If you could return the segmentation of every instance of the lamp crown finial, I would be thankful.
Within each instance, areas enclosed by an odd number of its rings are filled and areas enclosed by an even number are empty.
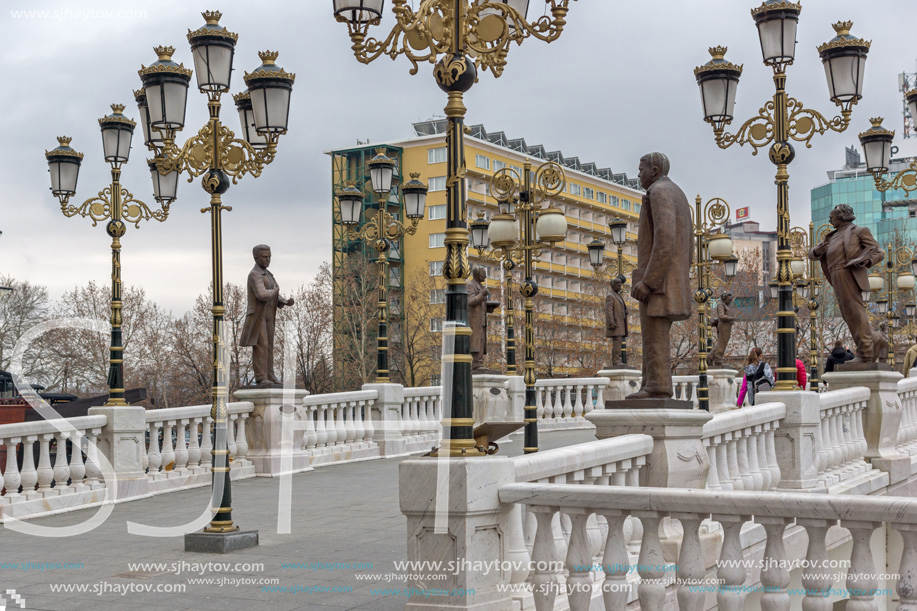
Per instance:
[[[111,104],[111,107],[114,114],[118,115],[122,114],[125,108],[125,105],[121,104]]]
[[[728,48],[724,46],[716,46],[708,49],[708,51],[711,55],[713,59],[724,59],[726,53]]]
[[[419,180],[421,174],[418,172],[410,172],[410,176],[412,180]]]
[[[853,25],[853,21],[840,21],[832,25],[833,29],[834,29],[838,36],[844,36],[850,34],[850,30]]]
[[[60,136],[56,138],[58,141],[60,146],[69,146],[72,139],[71,137],[67,136]]]
[[[175,48],[171,46],[159,46],[154,47],[154,51],[158,56],[159,61],[170,61],[175,51]]]
[[[376,155],[381,156],[387,156],[387,151],[385,147],[379,147],[375,149],[375,151]]]
[[[873,117],[875,118],[870,118],[870,121],[873,127],[877,127],[878,128],[882,127],[883,117]]]
[[[268,65],[276,63],[276,59],[279,57],[279,52],[276,52],[267,50],[258,53],[259,57],[263,63]]]
[[[217,25],[223,14],[219,11],[209,11],[209,10],[201,13],[207,24],[212,25]]]

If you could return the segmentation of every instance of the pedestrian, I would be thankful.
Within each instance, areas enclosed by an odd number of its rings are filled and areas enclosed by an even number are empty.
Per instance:
[[[806,389],[807,375],[806,368],[802,360],[798,358],[796,360],[797,382],[799,387],[804,390]]]
[[[762,359],[763,351],[756,347],[751,349],[745,363],[743,381],[738,400],[737,406],[741,408],[747,395],[749,405],[755,405],[755,397],[757,393],[769,390],[774,387],[775,380],[773,372],[769,364]]]
[[[854,358],[854,354],[845,348],[841,341],[837,341],[826,361],[824,372],[834,372],[836,366],[844,363]]]

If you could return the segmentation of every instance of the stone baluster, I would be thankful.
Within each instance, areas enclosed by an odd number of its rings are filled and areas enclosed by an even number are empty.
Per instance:
[[[148,445],[146,440],[148,433],[148,425],[147,430],[142,439],[141,462],[142,471],[145,473],[148,471],[149,465],[149,460]]]
[[[368,442],[373,442],[375,431],[373,421],[371,415],[375,402],[374,400],[365,400],[361,402],[363,411],[364,423],[365,431],[364,440]],[[436,420],[438,425],[439,419]]]
[[[744,586],[747,576],[747,568],[741,564],[745,561],[741,540],[741,529],[749,517],[726,514],[713,514],[712,519],[720,523],[724,531],[720,557],[717,567],[717,578],[722,581],[716,597],[718,611],[743,611],[745,607],[746,592]]]
[[[86,486],[83,481],[86,474],[86,469],[83,461],[82,442],[84,436],[82,432],[76,431],[71,434],[70,474],[71,484],[76,491],[85,490]]]
[[[98,437],[101,432],[100,428],[91,429],[86,432],[88,441],[87,448],[86,471],[86,483],[92,490],[101,487],[101,483],[99,479],[101,476],[101,471],[99,459]]]
[[[187,419],[181,419],[177,421],[175,451],[175,470],[182,471],[186,469],[188,462],[188,453],[185,433],[187,426]]]
[[[638,571],[642,579],[638,587],[638,595],[641,611],[663,611],[666,587],[664,581],[665,571],[660,569],[666,564],[659,537],[659,525],[662,517],[659,512],[647,511],[638,511],[631,514],[640,519],[644,528],[638,563],[640,565]]]
[[[744,486],[744,482],[741,476],[738,453],[738,442],[737,440],[738,432],[727,432],[724,436],[724,441],[727,445],[727,455],[730,479],[732,483],[732,489],[740,491],[745,490]]]
[[[766,540],[764,556],[765,565],[760,574],[760,580],[764,590],[761,599],[761,605],[762,611],[788,611],[790,604],[790,599],[786,590],[790,580],[790,574],[787,568],[787,557],[783,537],[787,525],[793,519],[764,517],[756,517],[756,522],[762,524],[766,532]]]
[[[772,477],[768,461],[766,445],[767,445],[767,433],[771,423],[764,423],[755,435],[755,443],[757,451],[757,459],[758,467],[761,473],[762,478],[762,482],[760,490],[766,491],[771,489],[772,485]]]
[[[304,439],[304,447],[306,451],[311,453],[315,448],[317,441],[317,434],[315,424],[315,414],[316,410],[314,406],[307,405],[301,408],[302,417],[305,422]]]
[[[159,472],[162,462],[162,458],[160,450],[159,440],[160,422],[149,422],[149,429],[148,460],[148,472],[151,474]]]
[[[69,436],[69,432],[59,432],[57,435],[57,449],[53,468],[54,486],[59,493],[63,494],[67,490],[70,471],[67,461],[67,445]]]
[[[864,468],[868,467],[865,458],[868,447],[868,443],[865,434],[863,421],[867,404],[864,402],[859,404],[853,418],[853,424],[855,428],[856,440],[856,454],[857,460]]]
[[[572,418],[573,414],[573,406],[571,394],[575,390],[575,386],[571,384],[566,384],[558,386],[558,397],[560,398],[562,393],[563,409],[561,416],[562,421]]]
[[[246,434],[246,425],[245,420],[250,416],[246,413],[239,413],[237,417],[236,454],[236,458],[239,460],[245,459],[249,449]]]
[[[189,427],[188,467],[193,469],[199,467],[201,459],[201,450],[199,441],[201,418],[194,418],[190,420]]]
[[[917,525],[909,525],[897,524],[892,527],[901,534],[903,541],[903,549],[898,571],[899,578],[896,584],[896,591],[899,597],[898,611],[912,611],[917,608]]]
[[[335,418],[334,423],[337,434],[337,438],[335,442],[336,446],[342,446],[346,444],[346,439],[347,433],[344,421],[344,409],[346,402],[344,403],[336,403],[334,407],[334,412]]]
[[[841,520],[841,526],[849,530],[853,541],[850,562],[846,582],[846,588],[850,593],[850,597],[847,603],[846,611],[874,611],[878,609],[875,599],[875,594],[878,584],[875,565],[870,547],[870,541],[873,531],[880,526],[881,522],[864,522]]]
[[[202,420],[201,453],[201,466],[202,466],[209,470],[212,464],[212,455],[213,445],[212,430],[213,420],[209,414]]]
[[[680,611],[704,611],[704,603],[707,596],[702,584],[705,575],[704,556],[699,537],[699,530],[702,520],[695,514],[687,514],[675,513],[671,517],[680,520],[683,530],[683,537],[680,550],[676,575],[679,581],[677,589],[677,598]]]
[[[832,447],[833,474],[837,477],[838,482],[841,478],[841,471],[844,461],[844,457],[843,448],[841,442],[842,436],[840,412],[840,408],[835,408],[831,410],[831,416],[829,420],[829,424]]]
[[[835,420],[835,424],[841,457],[840,462],[840,470],[843,479],[848,478],[852,469],[850,463],[853,453],[848,442],[848,438],[846,432],[847,413],[849,406],[840,406],[837,411],[837,416]]]
[[[17,451],[17,447],[21,439],[17,437],[5,439],[4,442],[6,453],[6,468],[4,471],[4,486],[7,492],[4,496],[15,500],[19,496],[19,490],[21,483],[21,475],[18,468]]]
[[[631,536],[628,540],[628,546],[635,552],[639,551],[644,531],[643,522],[632,515],[630,518],[630,524]],[[639,475],[640,467],[645,464],[645,459],[638,459],[640,461],[632,469],[627,472],[626,479],[626,485],[630,487],[639,487]]]
[[[585,389],[581,386],[576,385],[571,388],[575,395],[575,401],[572,408],[574,417],[580,420],[582,420],[585,414],[585,408],[582,396]],[[591,394],[590,399],[591,401]]]
[[[561,575],[555,569],[554,563],[558,559],[552,523],[555,513],[553,509],[540,507],[533,511],[537,524],[533,552],[534,573],[532,579],[535,586],[533,592],[536,611],[552,611],[561,579]]]
[[[833,445],[834,429],[831,420],[831,415],[832,409],[823,410],[821,423],[822,435],[822,441],[825,447],[826,453],[825,472],[824,476],[826,485],[834,484],[837,480],[834,473],[836,466],[835,460],[836,454]]]
[[[548,421],[554,421],[554,412],[552,399],[553,399],[552,393],[553,387],[547,384],[542,387],[544,397],[543,401],[543,418]]]
[[[41,434],[40,440],[39,461],[37,469],[37,476],[38,490],[44,494],[51,489],[51,485],[53,480],[53,470],[50,459],[50,442],[54,436],[52,433]]]
[[[410,406],[411,398],[406,396],[400,410],[401,414],[401,431],[405,441],[409,441],[412,431],[413,423],[412,425],[410,414]]]
[[[770,423],[767,432],[766,444],[767,446],[767,463],[769,467],[771,475],[771,488],[776,488],[780,484],[782,475],[775,447],[775,432],[779,425],[778,423]]]
[[[33,446],[37,438],[36,434],[24,437],[22,450],[23,456],[23,464],[21,474],[21,480],[22,492],[26,499],[34,498],[37,494],[34,490],[38,481],[38,475],[34,460],[34,451]]]
[[[626,515],[619,511],[607,510],[602,513],[608,525],[608,531],[602,563],[605,576],[605,581],[603,585],[603,597],[605,609],[610,610],[625,609],[628,596],[627,576],[630,569],[624,529]]]
[[[570,540],[566,557],[566,565],[569,575],[567,581],[568,587],[568,598],[571,609],[577,610],[581,609],[588,610],[592,592],[591,586],[593,581],[592,564],[593,555],[590,546],[587,525],[591,514],[590,510],[578,509],[567,509],[563,510],[570,516],[572,522]]]
[[[598,404],[594,403],[593,399],[596,386],[595,384],[587,384],[584,392],[583,403],[584,407],[583,412],[584,416],[598,407],[600,409],[604,408],[604,404]]]
[[[336,445],[338,445],[339,433],[336,421],[338,403],[331,403],[325,411],[326,419],[326,431],[328,435],[327,447],[331,448]]]
[[[704,440],[705,445],[708,456],[709,466],[707,477],[706,488],[710,490],[721,490],[716,457],[717,456],[715,439],[715,437]]]
[[[608,383],[607,381],[602,383],[597,386],[597,390],[596,407],[599,409],[604,409],[605,404],[604,395],[605,390],[607,387]]]
[[[750,491],[756,490],[749,462],[748,435],[748,430],[746,429],[735,433],[738,435],[737,446],[737,455],[739,471],[742,482],[743,490]]]
[[[358,447],[364,447],[365,443],[364,441],[366,433],[364,423],[362,401],[351,401],[349,405],[351,410],[352,423],[354,431],[354,444]]]
[[[828,592],[832,584],[831,571],[827,563],[826,536],[828,528],[833,525],[833,521],[813,519],[799,519],[796,524],[805,528],[808,539],[808,544],[806,556],[806,564],[803,568],[802,585],[806,593],[803,602],[803,611],[831,611],[833,605],[828,597]]]
[[[227,448],[230,460],[234,462],[237,456],[237,452],[238,448],[235,440],[236,438],[236,433],[238,422],[238,418],[236,414],[228,414],[227,431]],[[235,465],[230,464],[232,469]]]
[[[758,461],[758,451],[757,444],[760,425],[753,429],[748,429],[748,435],[746,439],[746,450],[747,454],[749,471],[751,480],[751,490],[758,491],[765,490],[764,483],[764,477],[761,472]]]
[[[525,506],[515,503],[511,511],[509,530],[506,534],[506,560],[512,563],[513,568],[510,572],[509,579],[510,587],[518,591],[522,590],[530,572],[531,558],[526,545],[523,527],[525,512]]]
[[[317,417],[316,420],[316,448],[321,449],[327,447],[328,433],[325,426],[326,415],[325,414],[327,407],[326,405],[316,405],[315,409]]]
[[[165,421],[163,424],[162,458],[163,471],[172,471],[175,466],[175,455],[173,447],[172,432],[174,425],[174,421]]]
[[[719,470],[718,477],[719,486],[723,490],[733,490],[734,488],[730,471],[730,466],[728,449],[728,444],[724,436],[719,435],[714,438],[716,443],[715,448],[717,459],[716,463]]]

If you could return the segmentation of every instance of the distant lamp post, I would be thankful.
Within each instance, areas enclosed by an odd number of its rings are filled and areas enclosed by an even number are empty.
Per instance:
[[[875,284],[883,294],[876,302],[879,314],[885,316],[888,323],[888,363],[895,367],[895,329],[898,325],[894,324],[894,319],[898,317],[900,313],[899,295],[904,294],[912,296],[915,284],[914,265],[914,252],[909,248],[903,246],[896,248],[889,243],[886,250],[886,276],[884,282],[879,283],[882,275],[870,276],[870,284],[873,285],[873,278],[877,278]],[[909,306],[905,305],[905,313]],[[912,304],[912,298],[907,302]]]
[[[714,47],[709,50],[712,58],[708,63],[695,69],[695,77],[700,90],[704,120],[712,125],[717,146],[724,149],[736,144],[751,146],[754,154],[769,145],[769,158],[776,167],[778,260],[778,344],[777,390],[792,390],[796,384],[795,351],[795,314],[793,306],[794,275],[791,269],[788,166],[796,156],[791,141],[803,142],[809,147],[814,136],[829,131],[844,132],[849,125],[852,107],[861,99],[866,57],[871,43],[850,35],[851,21],[833,24],[837,36],[818,48],[825,70],[831,100],[840,108],[840,116],[828,119],[818,112],[805,108],[801,102],[788,96],[786,89],[786,68],[794,62],[796,34],[801,5],[787,0],[767,0],[751,12],[759,34],[763,63],[773,68],[775,91],[773,99],[763,106],[760,113],[742,124],[734,135],[724,130],[733,121],[736,91],[744,67],[725,61],[726,47]]]
[[[377,149],[376,154],[368,163],[371,187],[378,198],[378,213],[357,231],[355,227],[359,224],[363,202],[363,191],[353,183],[349,183],[337,193],[342,221],[346,228],[348,239],[362,241],[377,251],[377,262],[379,266],[379,285],[376,383],[389,383],[388,306],[387,291],[389,268],[388,253],[391,241],[400,239],[405,235],[415,235],[419,220],[424,217],[427,186],[419,181],[419,174],[412,172],[410,181],[402,185],[405,207],[405,214],[411,221],[410,227],[397,220],[386,209],[393,185],[396,161],[387,155],[385,147]]]
[[[91,218],[93,227],[106,220],[106,231],[111,239],[111,299],[110,310],[111,336],[108,380],[109,396],[105,406],[127,406],[124,396],[122,322],[121,239],[127,231],[127,223],[139,228],[140,222],[152,219],[162,222],[168,218],[170,204],[174,199],[174,188],[168,195],[163,191],[156,192],[156,199],[160,204],[159,209],[151,209],[120,185],[121,166],[128,162],[135,122],[123,115],[124,105],[112,104],[112,113],[99,119],[103,148],[103,157],[111,166],[111,183],[94,197],[87,200],[78,206],[70,205],[68,200],[76,193],[79,170],[84,155],[70,148],[70,137],[58,137],[59,146],[45,153],[51,178],[51,192],[60,200],[62,213],[68,217],[79,216]],[[164,176],[167,183],[175,176],[174,172]]]
[[[820,282],[817,261],[809,260],[807,255],[812,244],[816,243],[816,236],[822,236],[828,226],[823,225],[816,233],[814,223],[810,222],[808,231],[800,227],[790,229],[790,243],[792,255],[791,264],[791,270],[796,280],[796,295],[809,311],[810,360],[809,369],[809,390],[817,392],[820,384],[818,364],[818,310],[820,306],[818,299],[820,292]]]

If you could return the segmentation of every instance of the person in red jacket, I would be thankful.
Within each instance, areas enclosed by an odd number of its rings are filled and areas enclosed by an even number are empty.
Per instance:
[[[796,361],[797,378],[797,382],[800,388],[806,391],[807,375],[806,368],[804,364],[801,360],[797,358]]]

